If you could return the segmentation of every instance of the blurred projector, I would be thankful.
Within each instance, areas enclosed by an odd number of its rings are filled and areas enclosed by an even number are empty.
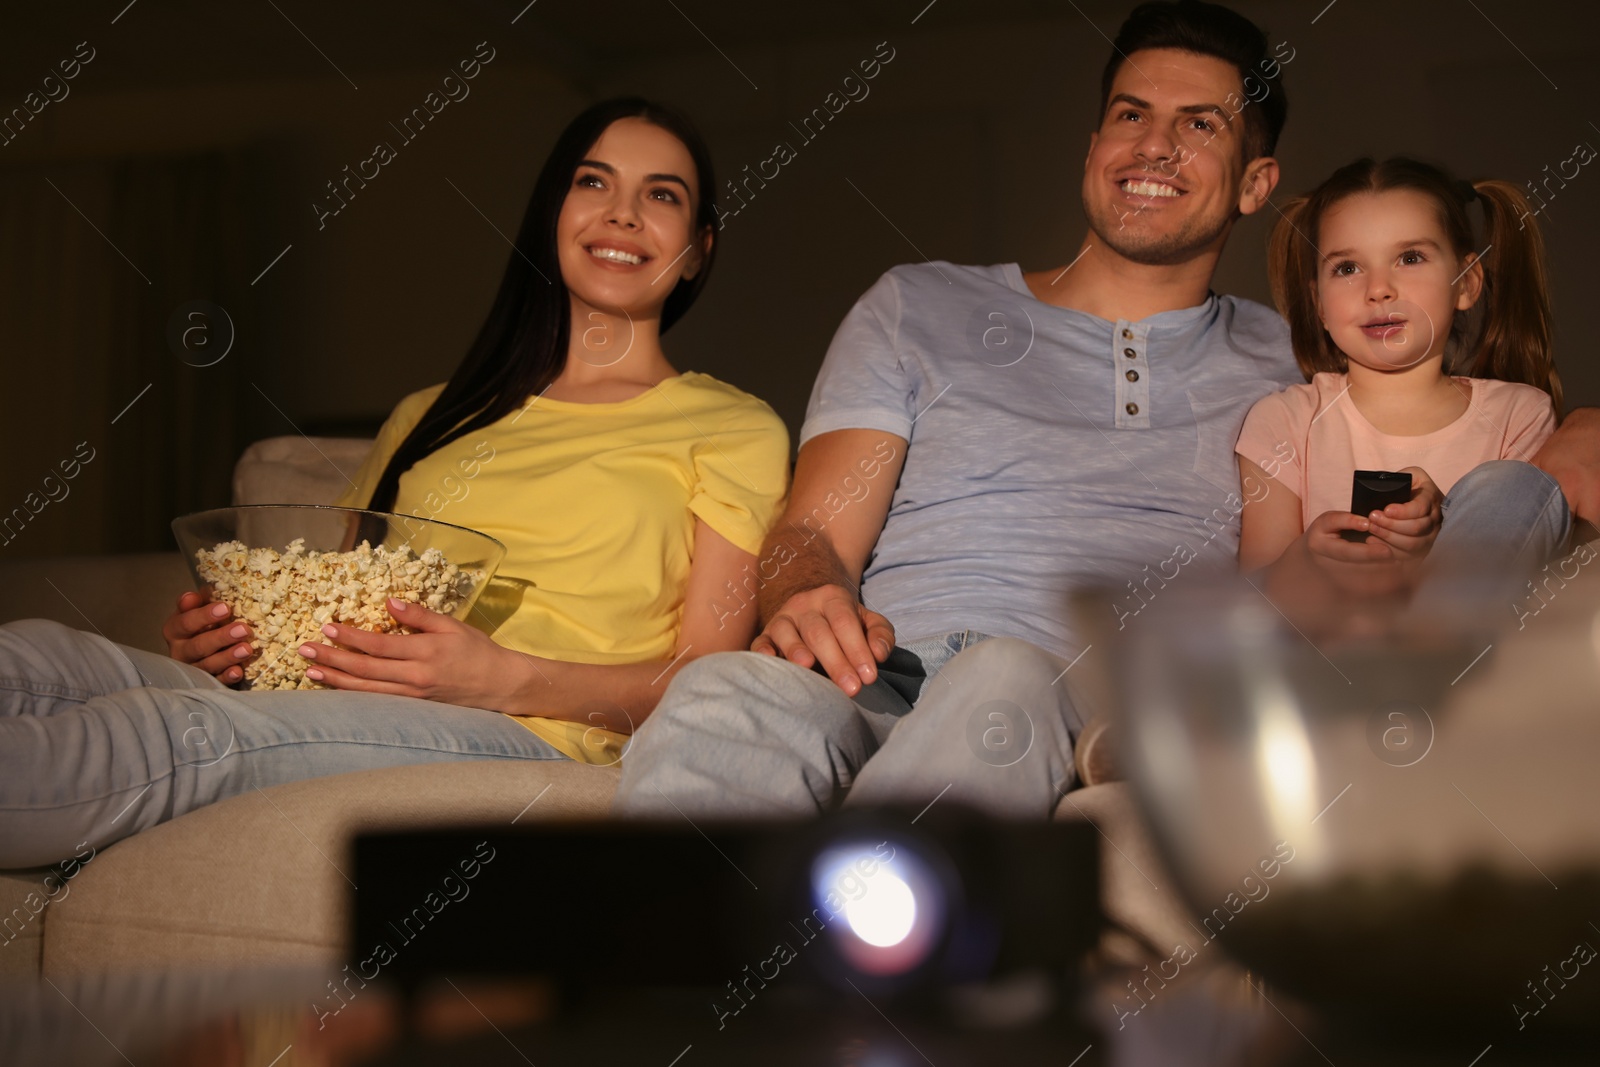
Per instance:
[[[998,823],[943,804],[912,823],[913,812],[886,810],[851,812],[807,822],[568,822],[362,835],[355,843],[352,974],[413,984],[444,973],[539,975],[571,990],[657,986],[710,988],[721,1011],[734,1015],[773,984],[890,996],[925,992],[1027,972],[1068,976],[1099,935],[1098,855],[1093,828],[1079,823]]]

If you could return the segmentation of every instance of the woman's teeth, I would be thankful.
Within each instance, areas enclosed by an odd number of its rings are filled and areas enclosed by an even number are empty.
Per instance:
[[[593,247],[588,250],[592,256],[614,262],[635,265],[643,264],[644,258],[616,249],[611,248]]]
[[[1146,181],[1128,180],[1122,183],[1121,188],[1126,192],[1136,195],[1158,197],[1176,197],[1181,195],[1179,191],[1171,186]]]

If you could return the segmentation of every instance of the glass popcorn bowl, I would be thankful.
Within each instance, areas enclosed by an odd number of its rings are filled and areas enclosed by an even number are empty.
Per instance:
[[[1371,1018],[1404,1006],[1406,1019],[1470,1013],[1512,1031],[1537,1014],[1542,1028],[1557,1028],[1600,1010],[1600,978],[1571,979],[1600,945],[1594,902],[1600,886],[1600,572],[1541,584],[1542,600],[1512,583],[1467,575],[1397,608],[1355,602],[1323,604],[1266,591],[1243,580],[1184,576],[1135,601],[1126,588],[1081,596],[1076,605],[1080,628],[1098,653],[1082,665],[1112,711],[1118,757],[1191,918],[1176,962],[1227,953],[1291,993]]]
[[[320,628],[330,622],[386,633],[404,632],[385,606],[390,596],[466,621],[505,556],[505,544],[477,531],[435,520],[355,508],[302,505],[258,505],[220,508],[183,516],[171,522],[175,537],[197,588],[228,604],[235,618],[250,624],[258,654],[246,663],[246,688],[320,688],[303,675],[307,663],[295,650],[306,642],[328,643]]]

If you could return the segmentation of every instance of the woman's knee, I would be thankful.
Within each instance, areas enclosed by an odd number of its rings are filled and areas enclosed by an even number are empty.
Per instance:
[[[28,618],[0,624],[0,635],[9,640],[43,651],[52,651],[70,647],[80,639],[79,631],[53,620],[37,618]]]
[[[99,691],[94,682],[103,648],[93,636],[52,620],[32,618],[0,624],[0,675],[16,679],[29,679],[74,690]]]

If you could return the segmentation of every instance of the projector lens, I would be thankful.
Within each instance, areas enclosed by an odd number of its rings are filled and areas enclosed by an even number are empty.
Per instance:
[[[903,842],[841,842],[826,847],[817,856],[811,867],[812,892],[817,914],[829,916],[829,939],[841,961],[863,974],[886,977],[906,974],[925,962],[937,946],[944,927],[946,904],[942,888],[932,869]]]
[[[848,902],[845,907],[845,913],[851,930],[862,940],[870,945],[885,948],[900,943],[911,933],[916,917],[916,901],[913,893],[903,880],[887,872],[883,872],[861,900]]]

